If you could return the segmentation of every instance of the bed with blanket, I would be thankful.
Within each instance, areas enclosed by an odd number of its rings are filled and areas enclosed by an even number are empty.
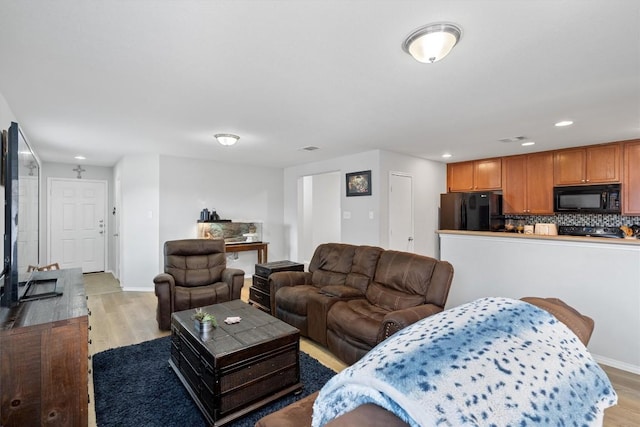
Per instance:
[[[360,406],[372,404],[387,410],[410,426],[458,426],[601,425],[605,408],[616,404],[617,396],[608,378],[592,357],[576,334],[549,312],[523,301],[504,298],[484,298],[448,310],[415,323],[382,342],[355,364],[333,377],[321,390],[313,405],[312,426],[320,427]]]

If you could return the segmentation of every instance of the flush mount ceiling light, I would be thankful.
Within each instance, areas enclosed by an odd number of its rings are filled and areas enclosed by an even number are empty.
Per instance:
[[[407,37],[402,46],[403,50],[409,54],[418,61],[424,63],[431,63],[439,61],[448,54],[461,38],[461,29],[456,25],[448,23],[434,23],[422,27],[416,30]]]
[[[238,141],[240,137],[236,135],[232,134],[215,134],[214,136],[220,144],[224,145],[225,146],[229,146],[233,145]]]
[[[555,123],[556,128],[557,127],[562,127],[569,126],[573,124],[573,121],[569,120],[565,120]]]

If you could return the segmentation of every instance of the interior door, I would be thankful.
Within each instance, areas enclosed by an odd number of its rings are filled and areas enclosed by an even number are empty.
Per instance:
[[[107,230],[106,215],[106,181],[57,179],[51,178],[49,184],[49,210],[48,214],[49,222],[48,226],[49,234],[49,263],[59,263],[61,268],[82,268],[83,273],[105,271],[106,237]]]
[[[411,176],[395,172],[391,172],[389,182],[389,249],[410,252],[414,252],[414,242],[413,203],[412,180]]]

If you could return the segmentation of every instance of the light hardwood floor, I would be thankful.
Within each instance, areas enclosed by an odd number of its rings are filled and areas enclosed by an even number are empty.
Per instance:
[[[84,274],[85,287],[88,298],[88,306],[91,314],[88,320],[91,328],[89,351],[91,355],[108,349],[137,343],[169,335],[169,333],[158,330],[155,318],[156,298],[153,292],[123,292],[117,281],[109,273]],[[605,411],[605,427],[625,427],[640,426],[640,376],[608,366],[602,366],[611,380],[618,395],[618,405]],[[338,372],[347,366],[322,347],[304,338],[301,341],[301,350],[309,354],[325,365]],[[89,383],[90,404],[89,409],[89,427],[96,427],[92,377],[90,374]],[[250,281],[246,280],[242,295],[243,300],[247,300]]]

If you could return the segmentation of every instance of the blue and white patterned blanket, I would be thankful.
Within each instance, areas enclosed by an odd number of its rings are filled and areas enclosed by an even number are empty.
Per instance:
[[[382,342],[359,361],[332,378],[322,389],[314,405],[312,427],[320,427],[338,416],[366,403],[374,403],[390,411],[412,426],[523,426],[540,425],[569,426],[602,425],[603,410],[617,403],[617,396],[608,378],[573,332],[546,311],[522,301],[502,298],[484,298],[440,313],[415,323]]]

